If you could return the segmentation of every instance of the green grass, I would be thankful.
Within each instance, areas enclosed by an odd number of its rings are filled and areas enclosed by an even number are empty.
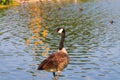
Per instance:
[[[3,9],[14,6],[18,6],[20,4],[14,1],[13,2],[9,3],[11,4],[5,5],[0,4],[0,9]]]

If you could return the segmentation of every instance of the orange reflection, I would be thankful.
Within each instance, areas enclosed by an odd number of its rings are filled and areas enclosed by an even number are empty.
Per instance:
[[[30,17],[29,28],[32,32],[32,34],[31,38],[25,40],[25,44],[27,45],[32,44],[34,45],[33,50],[35,53],[37,50],[41,50],[44,51],[40,54],[43,56],[46,56],[47,55],[49,50],[51,49],[47,47],[49,46],[49,45],[43,41],[44,37],[45,39],[48,34],[48,26],[44,26],[44,22],[42,21],[43,19],[42,20],[43,14],[44,12],[44,17],[46,17],[44,10],[43,11],[40,7],[41,3],[37,4],[39,3],[35,3],[33,4],[29,4],[27,8],[27,12],[28,12]]]

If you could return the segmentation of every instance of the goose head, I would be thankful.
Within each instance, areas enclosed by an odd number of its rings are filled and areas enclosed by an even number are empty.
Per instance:
[[[58,28],[54,31],[60,34],[65,32],[64,28]]]

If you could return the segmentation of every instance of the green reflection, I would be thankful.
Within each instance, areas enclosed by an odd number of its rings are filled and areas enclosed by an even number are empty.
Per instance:
[[[29,8],[34,10],[30,10],[33,16],[31,18],[33,19],[30,21],[34,20],[32,28],[38,26],[38,33],[40,34],[37,34],[38,36],[35,38],[39,41],[39,40],[43,41],[41,43],[43,44],[38,45],[39,42],[37,42],[36,43],[38,49],[39,50],[35,52],[46,54],[45,50],[46,51],[49,51],[50,53],[55,50],[57,50],[58,46],[59,36],[54,33],[54,29],[57,27],[64,27],[66,30],[66,40],[65,44],[68,49],[70,52],[87,53],[92,49],[95,49],[99,44],[99,38],[98,40],[100,34],[94,34],[95,29],[96,31],[95,21],[93,18],[94,11],[90,10],[90,6],[92,9],[93,5],[93,2],[87,2],[84,4],[81,3],[81,1],[80,0],[76,2],[71,0],[64,1],[64,0],[59,2],[59,1],[54,0],[54,1],[44,1],[33,5],[33,7],[30,5],[31,8]],[[43,33],[41,30],[45,30],[43,29],[47,30],[47,35],[44,37],[42,37]],[[88,1],[94,1],[92,0],[83,0],[82,2]],[[45,48],[41,47],[45,45],[47,44],[47,47]],[[97,29],[99,30],[98,33],[105,30],[103,30]],[[33,25],[36,24],[37,22],[37,25]],[[43,50],[44,48],[44,52]],[[36,35],[36,32],[35,34]],[[50,49],[47,49],[48,48]]]
[[[57,45],[57,40],[59,40],[58,37],[53,37],[55,36],[53,30],[57,27],[65,27],[67,35],[66,36],[66,46],[68,46],[70,51],[71,51],[77,48],[77,46],[72,46],[75,44],[79,45],[79,46],[81,45],[80,49],[82,49],[81,52],[83,53],[87,53],[87,51],[91,48],[90,44],[91,46],[91,39],[95,36],[90,33],[92,33],[91,31],[95,28],[94,23],[93,19],[92,21],[92,17],[91,13],[93,12],[86,12],[87,10],[87,8],[94,6],[90,4],[89,4],[86,6],[80,4],[69,3],[69,5],[65,5],[61,4],[60,6],[58,3],[58,5],[51,3],[52,4],[47,4],[46,6],[44,5],[45,7],[42,6],[42,9],[44,9],[46,13],[46,18],[42,18],[44,19],[44,26],[49,26],[49,32],[53,34],[50,35],[51,38],[46,40],[50,46],[56,46],[55,50],[56,49],[57,49],[56,43]],[[84,6],[84,9],[86,10],[81,11],[78,9],[82,6]],[[54,42],[52,40],[54,39],[58,39]],[[51,48],[53,50],[54,48],[55,47]]]

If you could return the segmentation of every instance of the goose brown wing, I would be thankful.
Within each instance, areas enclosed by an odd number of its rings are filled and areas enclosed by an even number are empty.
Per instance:
[[[38,68],[38,70],[49,70],[47,71],[51,70],[56,71],[58,68],[58,66],[59,68],[61,64],[63,68],[65,66],[67,65],[64,65],[68,63],[68,55],[60,52],[56,52],[56,53],[51,54],[48,58],[41,62],[41,63]],[[62,69],[61,68],[61,70],[62,70]]]

